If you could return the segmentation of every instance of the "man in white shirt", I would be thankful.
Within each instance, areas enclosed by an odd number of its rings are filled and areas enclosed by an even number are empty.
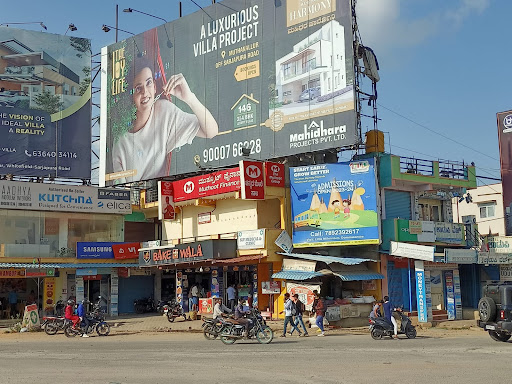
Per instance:
[[[132,173],[124,178],[118,178],[120,183],[152,179],[169,175],[170,165],[170,153],[175,149],[191,143],[195,137],[212,138],[218,134],[218,125],[210,112],[197,98],[191,91],[185,78],[180,74],[171,76],[163,88],[162,97],[156,95],[155,76],[153,72],[153,65],[146,59],[137,59],[132,63],[134,76],[132,93],[136,111],[135,120],[128,131],[121,135],[113,147],[112,153],[113,171],[118,172],[126,171]],[[183,111],[164,97],[173,95],[184,102],[191,108],[192,114]]]
[[[230,313],[232,312],[231,309],[227,308],[222,302],[222,298],[218,297],[220,298],[215,298],[216,303],[213,310],[213,319],[217,319],[217,318],[222,316],[222,314],[226,313]]]
[[[196,311],[198,310],[198,306],[199,300],[198,302],[199,294],[199,290],[197,286],[197,284],[194,284],[191,289],[190,294],[191,292],[192,302],[192,311]]]

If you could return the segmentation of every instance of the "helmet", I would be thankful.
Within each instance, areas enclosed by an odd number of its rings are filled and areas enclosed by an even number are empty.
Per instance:
[[[73,305],[74,303],[75,302],[71,299],[70,298],[67,302],[68,305]]]

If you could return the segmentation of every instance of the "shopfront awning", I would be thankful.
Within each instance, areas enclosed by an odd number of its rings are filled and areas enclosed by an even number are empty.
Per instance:
[[[242,256],[230,259],[216,260],[215,264],[235,264],[239,263],[244,262],[259,260],[262,258],[267,257],[263,255],[248,255],[246,256]]]
[[[370,261],[373,262],[377,262],[377,260],[358,258],[346,258],[330,256],[326,256],[313,254],[287,253],[282,253],[282,252],[278,253],[285,256],[303,259],[323,262],[327,264],[336,263],[347,265],[355,265]]]
[[[75,268],[79,269],[86,268],[102,268],[125,267],[139,267],[139,263],[79,263],[81,264],[73,263],[43,263],[39,264],[27,263],[0,263],[0,268],[29,268],[33,269],[42,268]]]
[[[283,271],[280,271],[276,273],[275,273],[270,277],[273,279],[279,279],[290,280],[301,281],[311,279],[317,277],[323,276],[323,274],[318,272],[312,272],[298,271],[287,270]]]
[[[370,270],[364,265],[350,266],[338,265],[340,264],[331,266],[332,274],[338,277],[343,281],[358,281],[367,280],[382,279],[385,277],[381,274]]]

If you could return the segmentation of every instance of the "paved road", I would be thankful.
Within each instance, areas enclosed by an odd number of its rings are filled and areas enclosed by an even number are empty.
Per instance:
[[[178,383],[182,384],[195,383],[292,383],[429,383],[475,383],[511,383],[512,343],[500,343],[493,341],[483,332],[468,331],[446,336],[433,332],[421,335],[415,340],[372,340],[368,334],[332,334],[325,337],[294,338],[278,338],[268,345],[260,345],[253,341],[238,342],[228,347],[219,341],[207,341],[199,334],[176,333],[114,334],[107,337],[99,337],[68,339],[62,335],[28,334],[0,335],[0,383],[7,383]]]

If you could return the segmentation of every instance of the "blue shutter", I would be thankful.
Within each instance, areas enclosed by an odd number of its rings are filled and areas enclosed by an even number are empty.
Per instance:
[[[412,220],[411,205],[411,197],[410,192],[399,191],[389,190],[385,190],[385,207],[386,219],[400,218],[403,219]]]

